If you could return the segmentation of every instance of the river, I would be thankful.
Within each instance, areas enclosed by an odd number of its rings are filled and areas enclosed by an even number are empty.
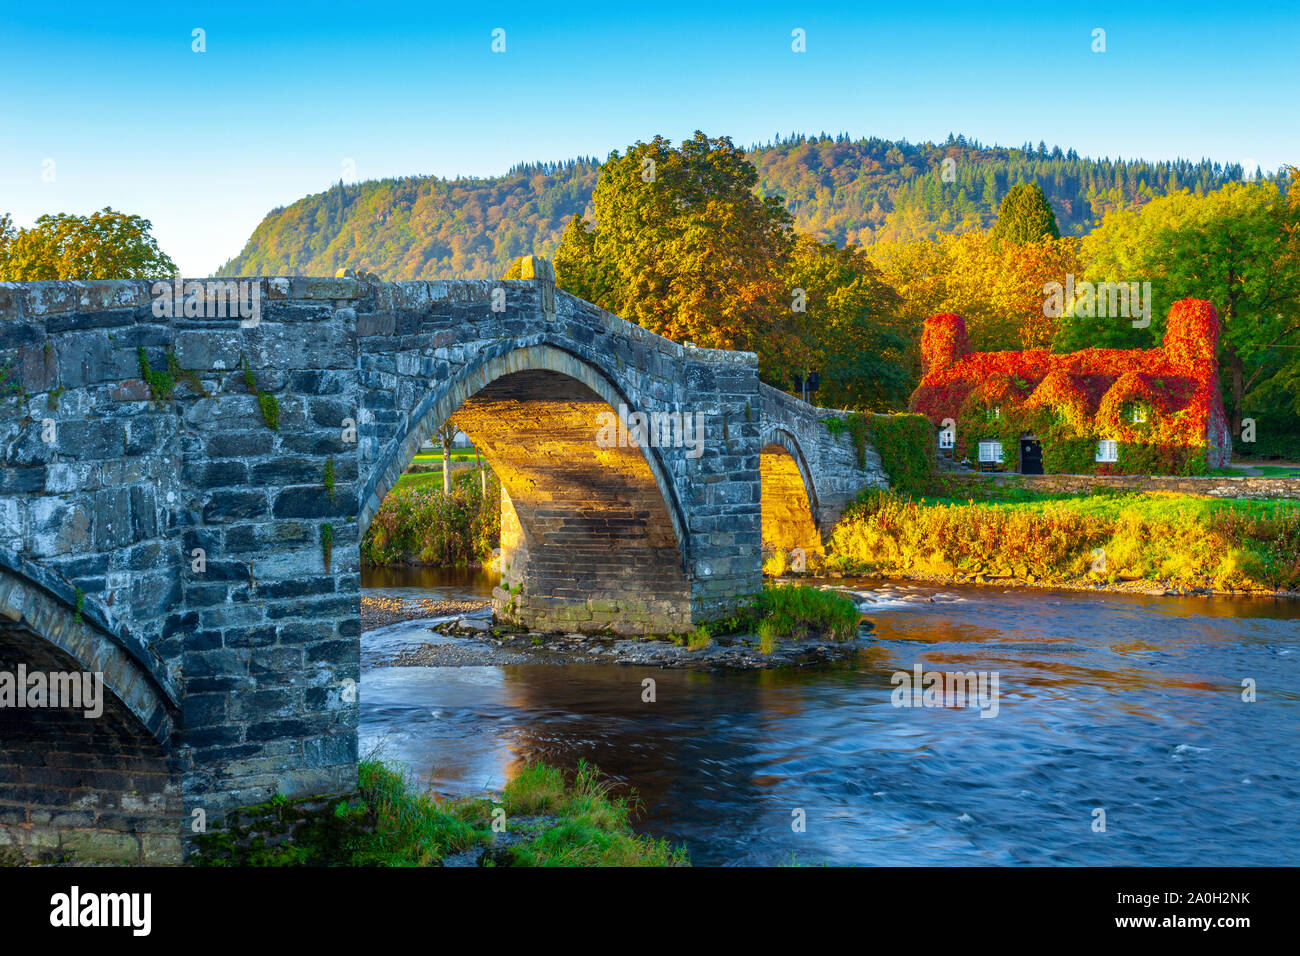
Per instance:
[[[1300,865],[1300,604],[1272,599],[1140,596],[975,587],[937,587],[850,581],[874,622],[876,643],[851,663],[793,670],[699,672],[614,665],[425,667],[363,667],[360,729],[362,754],[377,748],[436,793],[458,797],[498,788],[526,761],[538,759],[571,769],[583,757],[642,801],[637,830],[687,845],[694,864],[1019,865]],[[991,720],[974,707],[895,707],[891,675],[919,664],[927,671],[998,673],[998,707]],[[365,593],[460,599],[490,594],[491,581],[479,573],[426,570],[367,572]],[[434,636],[414,621],[363,634],[363,650],[420,644]],[[642,702],[642,680],[656,680],[656,702]],[[1254,681],[1257,699],[1243,701],[1243,680]]]

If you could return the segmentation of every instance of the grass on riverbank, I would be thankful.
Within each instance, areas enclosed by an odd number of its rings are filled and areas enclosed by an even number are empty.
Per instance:
[[[888,492],[866,493],[845,514],[833,532],[829,567],[847,573],[989,574],[1050,583],[1140,581],[1167,586],[1281,590],[1300,589],[1300,501],[1225,499],[1166,493],[1065,495],[1004,488],[990,491],[984,501],[932,497],[914,500]]]
[[[581,762],[569,782],[558,768],[531,763],[504,787],[499,803],[483,799],[441,800],[413,786],[403,773],[378,760],[366,759],[359,764],[359,791],[354,798],[336,798],[326,802],[277,800],[238,813],[233,827],[196,838],[200,851],[194,863],[218,866],[438,866],[451,854],[483,848],[482,866],[688,866],[685,849],[675,849],[665,841],[635,834],[629,825],[634,800],[614,797],[594,766]],[[493,832],[494,819],[504,823],[504,834]]]
[[[761,636],[763,630],[777,637],[788,637],[796,640],[825,637],[838,642],[852,639],[857,634],[861,616],[855,603],[843,594],[817,588],[794,585],[779,585],[766,587],[755,602],[754,614],[757,618]]]
[[[474,449],[454,448],[449,450],[449,460],[456,462],[474,462],[478,460]],[[420,451],[413,456],[413,461],[423,464],[442,463],[443,455],[441,449],[432,451]]]

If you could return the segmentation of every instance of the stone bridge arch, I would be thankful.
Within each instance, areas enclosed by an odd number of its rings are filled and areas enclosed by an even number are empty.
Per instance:
[[[532,342],[478,358],[447,379],[434,383],[408,416],[405,433],[390,441],[362,475],[359,533],[363,537],[376,511],[423,443],[449,418],[471,438],[502,483],[502,586],[493,597],[497,615],[538,629],[595,630],[635,633],[685,631],[691,627],[691,587],[688,579],[687,524],[673,475],[654,445],[601,445],[602,428],[616,423],[619,410],[639,407],[632,393],[607,370],[549,342]]]
[[[180,696],[163,666],[150,651],[146,642],[123,624],[112,620],[98,601],[78,595],[71,585],[31,562],[0,551],[0,632],[10,636],[23,631],[49,647],[45,656],[83,672],[102,674],[104,685],[139,722],[141,728],[165,748],[169,748]]]
[[[797,464],[819,539],[818,548],[826,541],[842,513],[864,487],[888,487],[879,454],[869,444],[859,453],[846,429],[828,427],[828,420],[838,419],[842,422],[851,412],[818,407],[765,384],[758,386],[763,427],[760,441],[770,456],[779,447]]]

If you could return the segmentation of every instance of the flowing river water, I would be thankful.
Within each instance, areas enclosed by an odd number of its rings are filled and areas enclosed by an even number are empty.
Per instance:
[[[524,762],[538,759],[570,769],[584,758],[641,800],[637,830],[686,844],[695,864],[838,864],[1300,865],[1300,603],[1271,599],[1145,596],[845,581],[875,623],[874,644],[850,663],[788,670],[700,671],[608,664],[435,667],[364,666],[366,652],[445,640],[414,621],[363,634],[361,745],[407,767],[417,782],[450,797],[499,789]],[[998,673],[997,716],[984,718],[976,707],[894,707],[892,675],[920,664],[925,671]],[[424,569],[367,572],[365,594],[437,599],[487,597],[493,582],[482,574]],[[645,677],[656,680],[656,702],[641,700]],[[1243,701],[1243,681],[1254,682],[1255,702]]]

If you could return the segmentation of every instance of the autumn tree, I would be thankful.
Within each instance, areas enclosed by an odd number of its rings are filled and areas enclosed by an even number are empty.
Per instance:
[[[851,245],[841,248],[831,242],[821,242],[809,236],[799,236],[792,251],[788,282],[793,292],[789,312],[760,352],[761,365],[780,387],[788,388],[793,377],[805,378],[816,371],[821,383],[816,402],[832,407],[884,410],[904,407],[919,371],[909,353],[910,340],[919,334],[920,323],[903,315],[901,298],[885,281],[882,274],[860,248]]]
[[[668,338],[713,348],[758,349],[767,335],[777,333],[791,299],[785,273],[793,245],[792,222],[781,198],[756,195],[757,171],[727,137],[712,139],[698,132],[678,148],[662,137],[632,146],[624,156],[614,152],[603,166],[592,199],[593,223],[576,217],[567,227],[555,257],[558,284],[566,290]]]
[[[1067,273],[1082,274],[1079,240],[1072,237],[1046,238],[1026,243],[996,242],[989,232],[973,231],[957,236],[941,236],[933,242],[881,243],[870,250],[871,259],[880,267],[885,281],[902,295],[902,311],[914,322],[922,322],[928,316],[949,311],[963,315],[970,333],[972,348],[979,351],[1015,350],[1048,347],[1056,334],[1056,318],[1046,315],[1044,287],[1049,282],[1064,282]]]
[[[150,221],[138,216],[117,212],[107,207],[89,216],[58,214],[41,216],[31,229],[14,229],[8,216],[0,217],[0,279],[7,281],[160,278],[176,275],[177,267],[160,249],[152,234]]]

